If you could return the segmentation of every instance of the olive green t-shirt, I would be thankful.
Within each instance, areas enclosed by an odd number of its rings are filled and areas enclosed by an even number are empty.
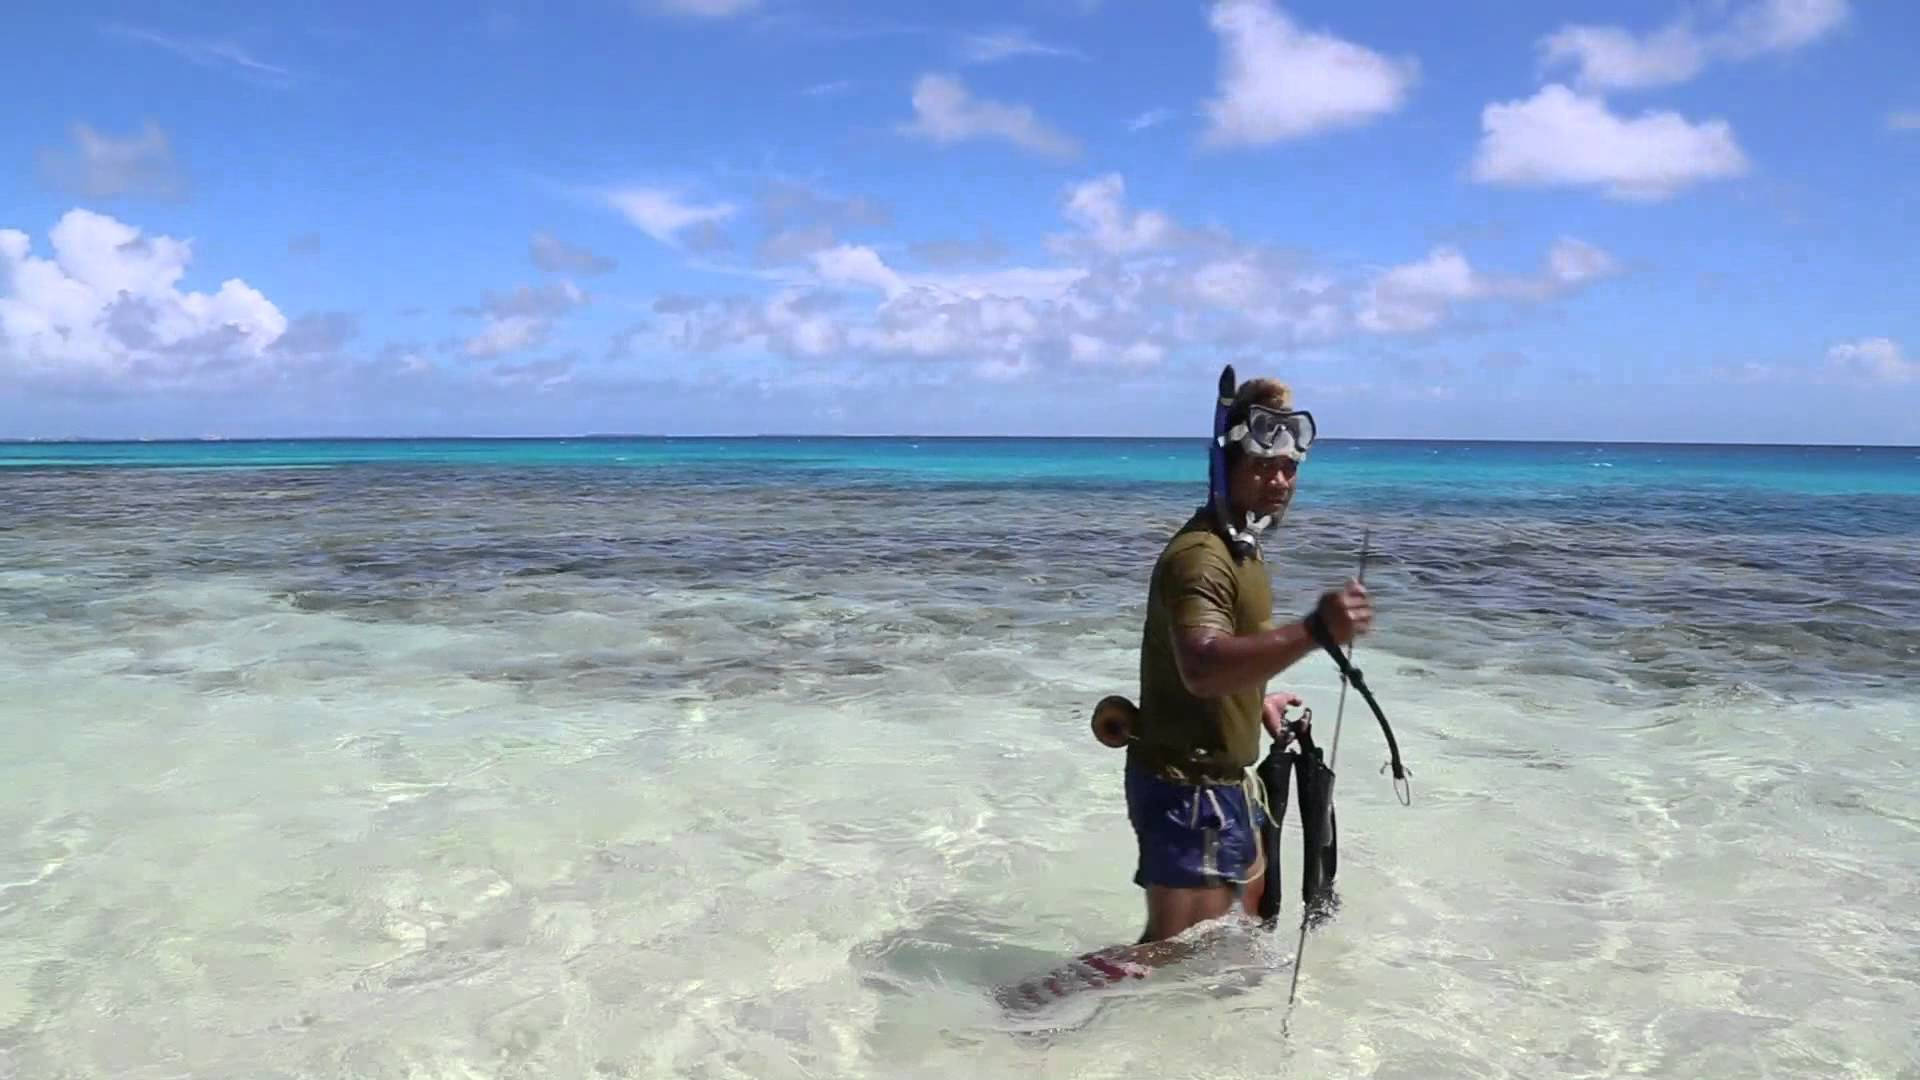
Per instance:
[[[1250,686],[1227,697],[1209,699],[1193,696],[1181,680],[1174,656],[1174,630],[1189,626],[1209,627],[1230,634],[1243,634],[1272,628],[1271,591],[1266,566],[1257,553],[1235,560],[1209,509],[1203,506],[1168,542],[1157,560],[1150,583],[1140,659],[1140,711],[1129,756],[1141,765],[1179,779],[1237,781],[1258,757],[1265,685]]]

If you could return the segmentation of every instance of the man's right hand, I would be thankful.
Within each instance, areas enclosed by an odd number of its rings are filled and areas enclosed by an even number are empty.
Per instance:
[[[1316,610],[1334,640],[1341,645],[1350,644],[1356,637],[1370,630],[1373,614],[1371,603],[1363,584],[1350,579],[1341,589],[1327,591],[1320,599]]]

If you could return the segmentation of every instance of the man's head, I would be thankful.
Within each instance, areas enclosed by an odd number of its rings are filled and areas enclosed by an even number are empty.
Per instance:
[[[1250,514],[1258,518],[1274,516],[1283,511],[1291,497],[1300,458],[1293,454],[1267,456],[1247,451],[1240,440],[1230,438],[1225,447],[1229,500],[1236,515]],[[1256,413],[1285,414],[1292,412],[1292,395],[1289,387],[1279,380],[1263,377],[1247,380],[1239,385],[1226,417],[1226,427],[1229,432],[1246,429],[1257,420]]]

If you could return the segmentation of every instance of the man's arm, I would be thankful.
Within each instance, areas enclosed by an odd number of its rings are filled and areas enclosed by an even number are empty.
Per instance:
[[[1290,667],[1318,647],[1303,618],[1269,630],[1246,634],[1233,634],[1218,627],[1196,623],[1180,626],[1174,633],[1174,657],[1184,684],[1193,695],[1208,698],[1223,697],[1250,686],[1260,686],[1273,676]],[[1372,610],[1363,585],[1350,581],[1344,588],[1323,594],[1316,610],[1337,643],[1346,644],[1370,626]]]

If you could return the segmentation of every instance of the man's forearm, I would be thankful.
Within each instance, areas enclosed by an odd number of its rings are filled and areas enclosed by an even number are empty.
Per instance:
[[[1253,686],[1260,686],[1273,676],[1287,669],[1318,647],[1304,621],[1296,619],[1267,631],[1243,635],[1214,634],[1194,641],[1180,652],[1181,674],[1190,692],[1201,697],[1224,697]]]

